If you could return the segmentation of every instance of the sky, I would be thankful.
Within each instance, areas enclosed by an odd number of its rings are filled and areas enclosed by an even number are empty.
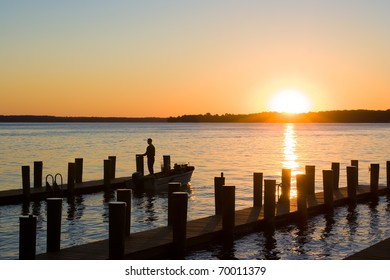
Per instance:
[[[112,1],[90,0],[58,1],[0,0],[0,115],[108,116],[113,117],[165,117],[189,114],[246,114],[277,110],[273,105],[289,93],[299,94],[302,98],[286,98],[284,102],[299,109],[298,99],[310,104],[305,110],[315,111],[363,109],[384,110],[390,108],[390,0],[340,0],[336,1],[286,0],[263,1],[259,0],[168,0]]]

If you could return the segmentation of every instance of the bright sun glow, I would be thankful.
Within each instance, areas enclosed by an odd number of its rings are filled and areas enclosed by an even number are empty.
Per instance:
[[[272,99],[269,105],[271,110],[273,111],[287,113],[301,113],[309,111],[311,106],[309,99],[307,98],[305,94],[297,90],[287,89],[289,90],[284,90],[278,93]]]

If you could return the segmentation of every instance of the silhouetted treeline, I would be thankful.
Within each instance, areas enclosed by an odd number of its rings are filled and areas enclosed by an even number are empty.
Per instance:
[[[310,122],[317,123],[390,123],[390,109],[385,111],[373,110],[348,110],[328,111],[314,112],[295,114],[290,114],[274,112],[267,112],[251,114],[239,114],[237,115],[233,114],[213,115],[209,113],[201,115],[186,115],[175,117],[169,117],[167,121],[170,122],[247,122],[282,123],[289,122],[306,123]]]
[[[166,122],[167,118],[154,118],[150,117],[142,118],[136,118],[114,117],[67,117],[45,116],[34,116],[28,115],[10,116],[0,115],[0,122]]]

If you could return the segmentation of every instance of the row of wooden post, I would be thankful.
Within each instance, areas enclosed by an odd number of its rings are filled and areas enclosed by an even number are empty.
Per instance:
[[[67,187],[67,191],[69,195],[74,195],[74,188],[76,183],[83,183],[83,158],[75,158],[74,162],[68,162]],[[110,185],[111,179],[115,179],[116,165],[116,156],[109,156],[107,160],[104,160],[104,182],[105,186],[109,187]],[[30,165],[22,166],[22,183],[23,195],[26,200],[29,200],[30,196],[30,190],[31,186],[30,179]],[[34,188],[41,188],[43,185],[43,161],[34,161]]]
[[[117,189],[117,201],[109,203],[109,238],[108,259],[123,259],[125,252],[125,238],[130,236],[131,214],[131,207],[132,189]],[[169,182],[168,211],[168,226],[172,227],[173,252],[175,257],[180,258],[184,257],[186,250],[186,234],[188,199],[188,193],[181,191],[181,183]],[[47,252],[60,251],[61,230],[62,198],[47,198]],[[19,259],[35,259],[36,251],[36,229],[37,217],[32,215],[20,216]]]
[[[125,237],[130,235],[131,213],[131,201],[132,191],[128,189],[119,189],[117,193],[117,201],[109,203],[109,250],[108,258],[113,259],[120,259],[124,257],[125,247]],[[168,185],[168,226],[172,226],[173,254],[178,258],[184,257],[186,250],[186,233],[188,202],[188,194],[181,191],[181,184],[173,182]],[[222,173],[221,176],[214,179],[215,201],[215,215],[222,215],[222,231],[224,240],[230,242],[234,240],[235,222],[235,186],[225,185],[225,179]],[[276,179],[263,179],[263,173],[254,173],[253,180],[253,207],[264,207],[264,220],[268,226],[274,227],[276,200]],[[62,210],[62,198],[49,198],[47,202],[47,252],[60,251],[61,214]],[[20,259],[35,259],[36,229],[36,217],[29,215],[20,217],[20,248],[19,253]],[[307,196],[314,193],[313,183],[315,176],[315,167],[311,166],[306,169],[307,174],[297,174],[296,179],[298,216],[303,219],[307,219],[308,214],[307,207]],[[333,191],[338,188],[339,164],[332,164],[332,170],[323,170],[324,203],[327,210],[334,210]],[[351,203],[356,203],[356,191],[358,184],[358,168],[355,161],[355,166],[346,166],[348,197]],[[379,164],[370,164],[370,190],[374,197],[378,197],[379,175]],[[282,193],[280,199],[289,200],[291,180],[291,171],[285,169],[282,173]],[[387,175],[387,188],[390,188],[390,160],[386,163]],[[263,195],[263,181],[264,183],[264,206],[262,201]]]

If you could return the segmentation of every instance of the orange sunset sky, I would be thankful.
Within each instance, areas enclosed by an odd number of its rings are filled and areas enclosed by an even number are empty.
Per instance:
[[[166,0],[130,1],[4,1],[0,0],[0,115],[19,115],[23,114],[64,116],[161,117],[203,113],[222,114],[226,113],[243,114],[284,109],[277,106],[283,102],[304,111],[355,109],[373,109],[382,110],[390,108],[390,1],[381,0],[297,1],[278,0],[270,1],[225,0],[195,1]],[[300,98],[288,99],[288,94],[297,94]]]

